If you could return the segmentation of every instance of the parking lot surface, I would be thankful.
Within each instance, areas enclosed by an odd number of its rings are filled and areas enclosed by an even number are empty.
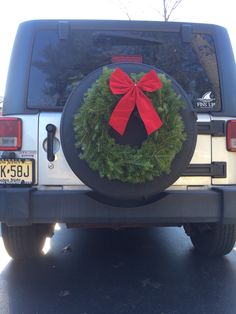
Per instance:
[[[149,314],[159,313],[164,314],[203,314],[232,314],[236,313],[236,249],[226,257],[217,259],[207,259],[196,254],[191,245],[190,241],[181,228],[158,228],[119,230],[118,231],[101,229],[93,230],[67,229],[62,225],[57,230],[48,248],[48,253],[38,260],[23,262],[14,262],[9,259],[1,243],[0,252],[0,314],[39,314],[43,313],[112,314],[120,313]]]

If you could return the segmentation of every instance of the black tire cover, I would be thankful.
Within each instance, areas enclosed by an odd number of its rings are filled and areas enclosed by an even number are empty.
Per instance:
[[[87,91],[102,74],[103,68],[100,68],[91,73],[82,80],[76,89],[72,92],[67,101],[64,108],[61,121],[61,127],[60,131],[62,147],[65,157],[69,165],[77,177],[85,184],[98,193],[110,199],[122,200],[150,200],[170,186],[179,178],[191,160],[195,148],[197,135],[196,122],[196,118],[189,98],[179,84],[172,78],[162,71],[154,67],[145,64],[131,63],[118,63],[105,66],[111,68],[120,68],[128,74],[133,73],[138,73],[142,72],[146,73],[153,69],[158,73],[164,73],[172,82],[173,87],[178,95],[179,94],[186,105],[184,109],[180,112],[185,126],[185,130],[187,137],[180,152],[178,153],[173,161],[170,174],[165,174],[155,178],[151,181],[138,184],[125,183],[117,180],[109,180],[105,178],[101,178],[98,171],[92,171],[87,163],[79,158],[79,151],[75,146],[75,139],[73,127],[74,116],[83,102],[84,96]],[[128,136],[125,137],[124,144],[128,137],[128,143],[132,137],[130,134],[135,133],[137,138],[137,125],[132,126],[132,120],[127,127]],[[140,126],[140,133],[144,132]]]

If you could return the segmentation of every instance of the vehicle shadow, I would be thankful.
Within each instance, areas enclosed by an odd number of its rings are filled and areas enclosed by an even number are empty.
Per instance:
[[[236,283],[236,252],[232,252],[228,257],[216,259],[209,259],[198,256],[191,247],[189,239],[185,237],[182,229],[172,228],[148,228],[150,229],[108,230],[61,230],[55,234],[50,252],[37,261],[17,262],[11,262],[1,275],[6,284],[9,314],[22,313],[79,313],[83,314],[110,313],[133,313],[138,314],[165,313],[235,313],[236,305],[235,295]]]

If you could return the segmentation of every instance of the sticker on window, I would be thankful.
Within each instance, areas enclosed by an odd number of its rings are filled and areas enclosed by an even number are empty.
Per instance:
[[[204,108],[211,109],[215,107],[216,105],[215,98],[213,98],[213,92],[211,91],[209,91],[205,93],[201,98],[197,98],[197,107],[200,108]]]

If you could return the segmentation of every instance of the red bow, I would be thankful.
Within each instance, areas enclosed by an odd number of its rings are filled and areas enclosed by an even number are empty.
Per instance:
[[[152,70],[143,76],[137,84],[134,83],[128,75],[119,68],[118,68],[111,74],[109,84],[111,90],[113,94],[124,94],[114,109],[110,118],[109,123],[120,135],[123,135],[130,117],[136,105],[140,116],[143,122],[146,129],[148,135],[159,129],[163,124],[160,118],[152,104],[150,100],[142,91],[152,92],[162,88],[162,83],[154,70]]]

